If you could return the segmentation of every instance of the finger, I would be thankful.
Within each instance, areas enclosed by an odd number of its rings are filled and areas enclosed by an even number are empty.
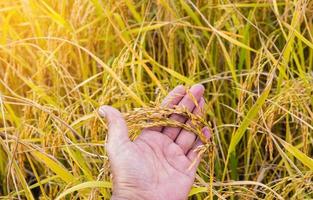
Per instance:
[[[108,141],[106,145],[108,151],[114,152],[116,150],[122,145],[130,141],[130,140],[128,136],[128,130],[125,119],[124,118],[120,112],[116,109],[112,107],[104,105],[100,107],[98,112],[101,116],[106,118],[108,123]]]
[[[170,92],[169,93],[162,102],[161,105],[161,106],[169,108],[172,108],[179,103],[184,96],[186,92],[186,90],[184,86],[182,85],[178,85]],[[144,130],[148,130],[161,132],[162,131],[162,127],[158,126],[159,127],[152,127],[144,129]]]
[[[184,86],[182,85],[178,85],[165,97],[161,104],[162,106],[170,108],[173,108],[173,106],[178,104],[184,96],[186,94],[186,90]]]
[[[193,165],[191,169],[191,170],[195,172],[200,162],[201,158],[202,157],[198,155],[200,154],[196,151],[199,146],[203,145],[203,144],[199,138],[198,138],[193,146],[189,151],[187,154],[187,157]],[[204,127],[202,130],[203,133],[206,138],[209,139],[211,136],[211,134],[208,127]]]
[[[190,111],[190,112],[194,109],[195,105],[195,101],[197,101],[198,102],[202,96],[204,92],[204,88],[201,84],[198,84],[194,85],[190,88],[189,93],[186,94],[180,102],[179,101],[178,107],[183,107]],[[166,127],[163,129],[163,133],[167,135],[169,137],[174,141],[178,135],[181,130],[181,128],[175,127]],[[177,114],[172,114],[170,117],[171,120],[173,120],[177,121],[181,123],[185,123],[187,120],[185,117]]]
[[[176,169],[180,171],[185,171],[190,165],[190,161],[183,152],[181,148],[169,138],[166,138],[172,142],[169,145],[165,146],[164,147],[164,151],[163,151],[167,161],[168,161],[170,165],[171,165]]]
[[[193,133],[184,129],[182,129],[175,141],[175,143],[179,145],[182,149],[185,155],[190,149],[191,149],[195,141],[196,137],[197,136]],[[202,112],[204,104],[205,104],[204,98],[202,97],[199,102],[199,105],[194,108],[193,113],[194,114],[200,116],[201,116],[203,112]],[[190,125],[192,123],[190,119],[185,123]]]

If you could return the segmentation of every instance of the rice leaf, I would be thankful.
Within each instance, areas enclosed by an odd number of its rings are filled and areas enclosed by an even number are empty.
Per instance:
[[[246,116],[244,118],[239,127],[234,134],[231,139],[231,141],[228,150],[228,155],[230,155],[235,149],[237,145],[240,141],[244,134],[246,130],[250,124],[257,115],[259,112],[259,111],[265,102],[265,101],[269,94],[271,88],[269,84],[262,93],[255,103],[248,112]]]
[[[306,166],[310,168],[310,170],[313,170],[313,159],[309,157],[305,154],[292,145],[282,140],[280,140],[281,143],[287,151],[291,154]]]
[[[42,162],[50,169],[61,178],[64,182],[69,183],[73,183],[77,181],[77,180],[62,164],[58,162],[51,158],[47,155],[46,154],[36,150],[35,149],[32,153],[37,159],[38,161]]]
[[[63,191],[56,199],[57,200],[59,200],[76,191],[77,191],[89,188],[91,189],[94,188],[111,188],[112,186],[113,185],[109,182],[105,181],[90,181],[82,183],[81,183],[72,187],[68,189]]]

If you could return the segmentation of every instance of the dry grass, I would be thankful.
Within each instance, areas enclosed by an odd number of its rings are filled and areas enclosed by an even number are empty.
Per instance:
[[[313,21],[313,3],[309,0],[251,0],[247,1],[213,0],[196,1],[186,0],[173,1],[97,0],[70,0],[66,1],[48,0],[0,0],[0,189],[0,199],[57,199],[98,199],[110,197],[111,182],[107,157],[103,144],[107,138],[105,124],[94,112],[102,104],[112,105],[127,114],[133,135],[137,133],[139,128],[149,126],[148,122],[178,125],[168,121],[159,121],[160,116],[175,112],[187,113],[183,111],[160,109],[157,105],[170,89],[179,84],[203,83],[206,88],[206,120],[196,120],[205,124],[211,122],[214,148],[205,153],[199,168],[194,186],[190,193],[190,199],[313,199],[313,193],[313,95]],[[143,114],[157,112],[152,118]],[[138,106],[143,108],[131,113]],[[197,132],[197,126],[191,128]]]

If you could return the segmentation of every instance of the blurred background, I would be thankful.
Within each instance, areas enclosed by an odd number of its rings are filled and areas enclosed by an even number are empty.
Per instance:
[[[313,96],[312,76],[313,62],[313,2],[309,0],[249,0],[245,1],[221,0],[71,0],[0,0],[0,195],[2,199],[110,199],[111,181],[107,157],[103,145],[106,139],[105,126],[94,113],[101,104],[110,104],[124,112],[158,102],[177,84],[191,85],[199,82],[205,86],[206,115],[213,131],[214,150],[206,153],[200,165],[194,185],[190,193],[190,199],[313,199],[313,147]]]

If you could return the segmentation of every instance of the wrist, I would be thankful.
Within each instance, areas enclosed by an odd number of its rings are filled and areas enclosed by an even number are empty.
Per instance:
[[[137,191],[133,191],[125,190],[127,191],[123,191],[115,192],[113,190],[113,193],[111,197],[111,200],[151,200],[151,198],[146,198],[146,196],[145,196],[141,193],[135,192]]]
[[[130,200],[130,199],[122,197],[120,197],[116,195],[112,195],[110,200]]]
[[[130,194],[128,195],[113,195],[115,194],[112,195],[110,200],[144,200],[143,198],[139,198],[138,196]]]

